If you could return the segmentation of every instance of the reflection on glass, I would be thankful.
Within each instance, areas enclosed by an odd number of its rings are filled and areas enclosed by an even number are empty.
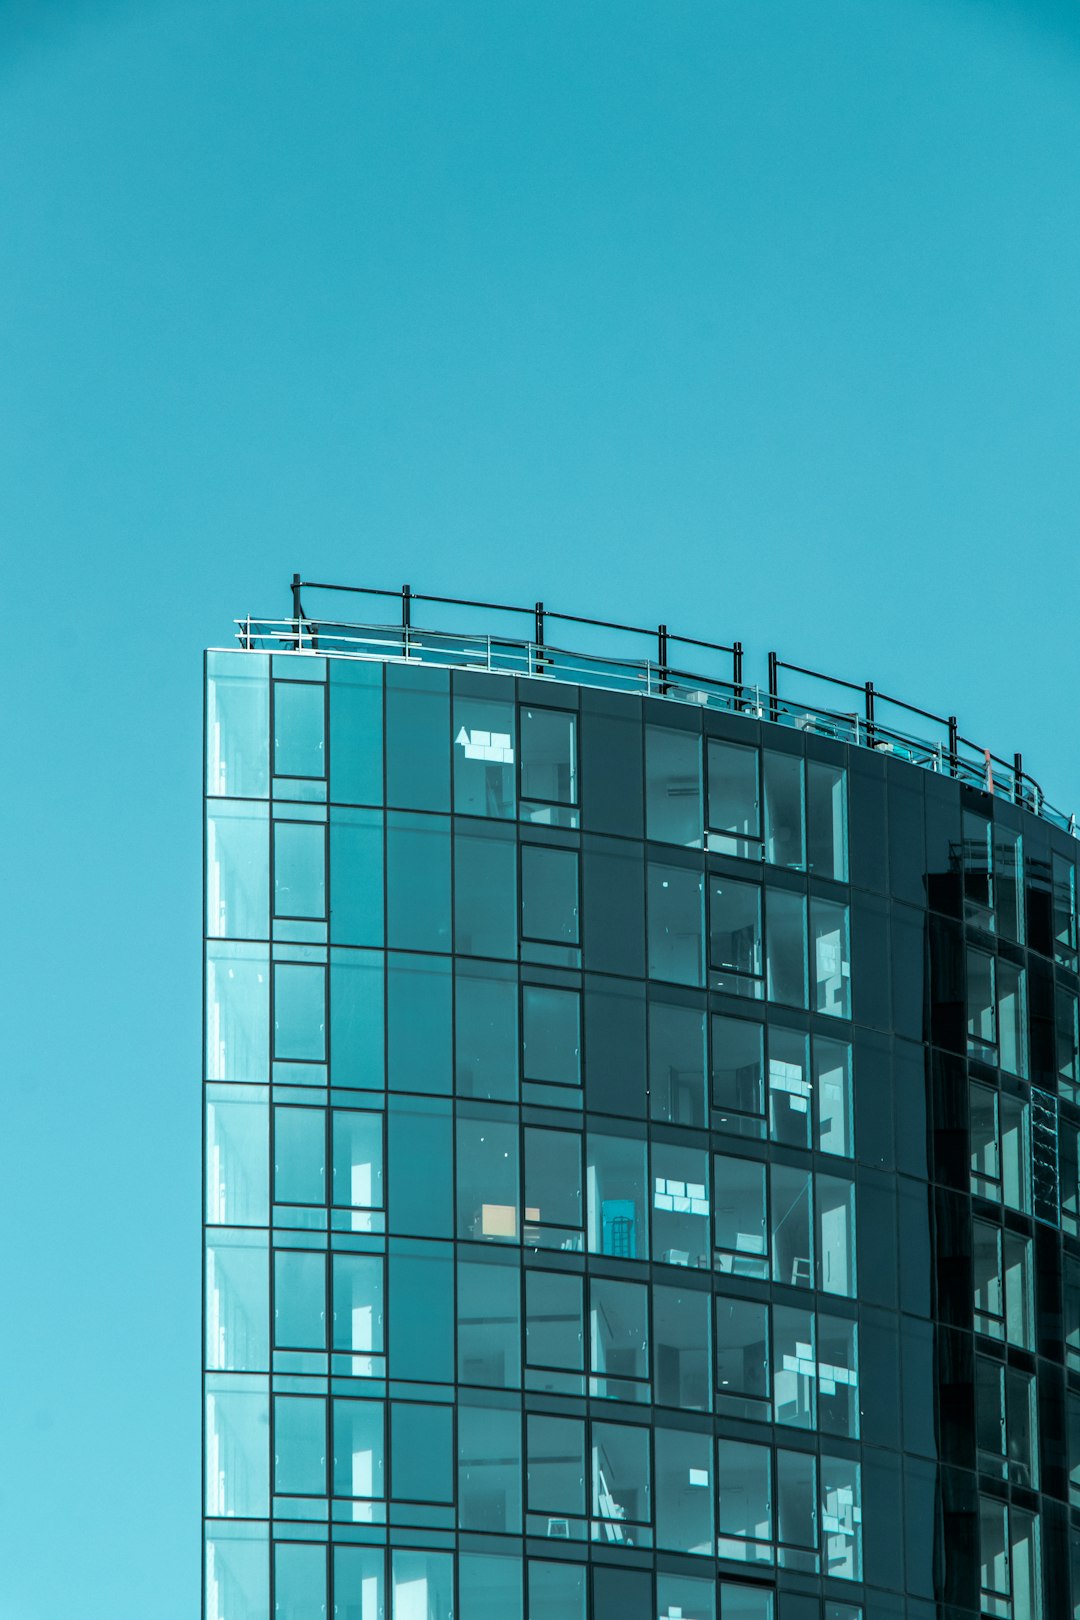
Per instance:
[[[512,818],[515,814],[514,703],[488,698],[481,699],[457,696],[454,702],[453,722],[454,742],[453,753],[454,805],[456,813],[496,818]]]
[[[648,977],[695,986],[701,985],[703,980],[702,956],[704,885],[702,874],[691,870],[649,863],[647,878],[647,909]]]
[[[763,758],[765,821],[765,859],[767,863],[802,870],[805,866],[805,847],[802,773],[804,765],[799,757],[765,750]]]
[[[806,900],[801,894],[770,888],[767,892],[767,993],[770,1000],[801,1007],[806,1006]]]
[[[758,885],[723,877],[713,877],[710,882],[710,965],[717,975],[716,986],[729,992],[758,998],[762,993],[762,950],[761,891]]]
[[[521,712],[521,793],[524,800],[550,804],[573,805],[577,802],[576,717],[571,711],[526,707]]]
[[[841,1018],[851,1018],[851,973],[848,916],[848,907],[813,895],[810,900],[810,918],[813,958],[813,992],[812,1005],[817,1012]]]
[[[714,1015],[711,1020],[712,1036],[712,1107],[719,1117],[714,1123],[721,1129],[749,1136],[764,1135],[764,1030],[762,1025],[722,1015]]]
[[[703,1126],[705,1122],[705,1013],[701,1007],[668,1004],[654,999],[649,1005],[649,1085],[651,1118],[681,1124]]]
[[[269,658],[248,653],[209,652],[207,658],[206,773],[208,794],[247,798],[266,798],[269,791]]]
[[[522,986],[522,1037],[523,1071],[525,1079],[576,1086],[581,1084],[580,1049],[580,995],[577,991],[527,984]]]
[[[847,846],[846,774],[844,769],[809,759],[806,763],[807,777],[807,866],[814,874],[838,881],[847,881]]]
[[[279,776],[321,778],[325,773],[325,683],[274,681],[273,686],[274,724],[274,775]]]
[[[716,1301],[716,1359],[718,1396],[717,1410],[734,1417],[766,1421],[771,1420],[770,1393],[771,1361],[768,1317],[769,1309],[767,1303],[717,1296]]]
[[[698,849],[702,846],[704,822],[701,782],[701,736],[696,733],[648,724],[645,729],[647,838]]]
[[[712,850],[743,858],[761,857],[759,758],[758,749],[711,738],[708,742],[709,844]]]

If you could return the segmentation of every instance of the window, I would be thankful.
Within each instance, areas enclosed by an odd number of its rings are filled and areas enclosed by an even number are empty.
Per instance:
[[[823,1433],[859,1438],[858,1330],[854,1321],[821,1313],[817,1321],[818,1428]]]
[[[460,1250],[457,1266],[457,1374],[459,1383],[502,1389],[519,1387],[521,1375],[520,1273],[515,1257],[494,1246],[486,1250]]]
[[[1077,930],[1076,867],[1072,861],[1055,852],[1052,865],[1053,919],[1055,958],[1059,964],[1075,970],[1077,965]]]
[[[763,757],[765,824],[765,860],[770,864],[801,870],[805,868],[805,837],[803,791],[803,762],[799,757],[765,750]]]
[[[303,919],[324,919],[326,914],[325,879],[326,823],[276,820],[273,825],[274,912],[276,917]]]
[[[276,1348],[324,1350],[326,1346],[326,1257],[324,1253],[279,1249],[274,1254],[274,1343]]]
[[[679,1124],[702,1126],[706,1123],[705,1096],[705,1013],[701,1007],[677,1005],[651,1000],[648,1006],[650,1117]]]
[[[774,1355],[773,1386],[774,1420],[778,1425],[812,1430],[816,1426],[817,1365],[815,1319],[811,1311],[778,1305],[773,1308],[773,1337]]]
[[[592,1479],[591,1484],[592,1514],[591,1536],[593,1540],[622,1545],[649,1545],[651,1538],[647,1528],[651,1522],[651,1485],[649,1461],[649,1429],[635,1425],[595,1422],[591,1426]]]
[[[987,1221],[976,1219],[973,1223],[973,1246],[975,1325],[977,1331],[1024,1348],[1033,1348],[1033,1278],[1030,1240]]]
[[[269,835],[268,806],[263,802],[214,800],[208,808],[206,824],[206,931],[210,937],[240,939],[267,939],[269,930]]]
[[[1042,1581],[1038,1517],[1002,1501],[980,1496],[980,1581],[982,1614],[1009,1620],[1041,1620]]]
[[[759,998],[763,995],[762,911],[760,886],[725,877],[713,877],[710,881],[710,961],[713,987],[733,994]]]
[[[573,1394],[584,1394],[585,1341],[583,1309],[583,1282],[581,1276],[571,1273],[528,1269],[525,1274],[526,1322],[526,1387],[535,1390]]]
[[[703,983],[702,939],[703,935],[704,880],[700,872],[649,862],[647,878],[647,938],[649,978],[696,986]]]
[[[764,1084],[764,1029],[760,1024],[715,1014],[711,1020],[712,1042],[711,1083],[714,1124],[730,1133],[751,1136],[764,1136],[765,1089]]]
[[[650,1373],[648,1318],[648,1291],[644,1285],[593,1276],[589,1283],[590,1393],[593,1397],[646,1402],[650,1396],[648,1380]]]
[[[269,1112],[267,1102],[268,1088],[213,1086],[208,1089],[206,1124],[206,1218],[208,1225],[267,1226],[269,1219]]]
[[[787,1165],[774,1163],[770,1167],[770,1183],[772,1276],[774,1281],[811,1288],[814,1282],[814,1261],[812,1227],[812,1188],[810,1172]]]
[[[758,1162],[718,1154],[714,1159],[714,1182],[716,1267],[721,1273],[765,1279],[769,1273],[768,1262],[765,1166]]]
[[[513,830],[476,821],[455,822],[454,841],[454,944],[456,952],[473,956],[514,959],[518,950],[517,881],[517,848]]]
[[[862,1579],[860,1467],[858,1463],[848,1458],[833,1457],[823,1454],[820,1461],[820,1521],[825,1574],[834,1579],[855,1581]]]
[[[1060,1222],[1063,1230],[1073,1236],[1080,1236],[1080,1131],[1074,1123],[1062,1121],[1060,1125],[1059,1136],[1060,1164]]]
[[[806,900],[803,894],[770,887],[766,895],[767,990],[768,1000],[799,1007],[807,1006]]]
[[[963,811],[962,823],[965,917],[967,921],[988,931],[994,929],[994,896],[991,823],[986,817],[970,811]]]
[[[579,1250],[583,1247],[582,1184],[582,1142],[578,1132],[526,1127],[524,1133],[525,1192],[524,1197],[524,1243],[534,1247]]]
[[[760,858],[762,853],[760,809],[759,756],[757,749],[712,738],[708,742],[709,849],[741,858]]]
[[[456,963],[455,986],[455,1090],[460,1097],[512,1100],[518,1095],[519,1044],[518,1013],[519,993],[517,975],[495,965],[465,964]],[[577,1037],[575,1028],[572,1037],[571,1071],[576,1063]]]
[[[454,806],[457,813],[505,819],[515,816],[514,789],[515,778],[514,707],[513,702],[456,696],[453,707],[453,772]]]
[[[579,882],[578,855],[576,850],[524,843],[521,848],[522,918],[521,926],[523,939],[563,945],[579,944]]]
[[[1080,1262],[1067,1252],[1063,1258],[1063,1294],[1066,1364],[1071,1370],[1080,1371]]]
[[[999,957],[997,963],[997,1022],[999,1046],[998,1060],[1001,1068],[1016,1075],[1027,1076],[1025,970],[1003,957]]]
[[[348,1399],[334,1399],[333,1404],[333,1446],[332,1469],[333,1494],[338,1497],[352,1497],[368,1503],[366,1511],[354,1506],[352,1522],[369,1523],[378,1522],[371,1503],[384,1497],[384,1420],[382,1403]]]
[[[552,710],[534,707],[521,709],[521,798],[529,802],[528,813],[531,820],[549,819],[540,807],[554,805],[577,805],[576,715],[566,710]],[[522,804],[522,814],[526,814],[526,804]]]
[[[997,1062],[997,1036],[995,980],[995,958],[986,952],[969,948],[967,952],[967,1017],[968,1051],[970,1055],[991,1063]]]
[[[770,1387],[771,1367],[769,1328],[769,1309],[766,1303],[718,1296],[716,1300],[716,1344],[717,1412],[733,1417],[762,1421],[771,1421]]]
[[[410,1620],[413,1615],[423,1616],[423,1620],[454,1620],[454,1555],[447,1553],[393,1549],[391,1556],[392,1620]]]
[[[583,1539],[586,1512],[585,1487],[585,1439],[583,1422],[579,1419],[529,1413],[527,1417],[527,1532],[563,1539]]]
[[[269,1367],[269,1279],[266,1231],[218,1230],[206,1238],[206,1368],[232,1372],[266,1372]]]
[[[581,1079],[580,1052],[580,995],[577,991],[545,986],[525,984],[522,988],[522,1025],[523,1075],[526,1080],[580,1087]]]
[[[645,1212],[646,1148],[644,1142],[630,1138],[589,1132],[587,1161],[588,1251],[626,1259],[646,1259],[648,1255],[648,1225]]]
[[[325,683],[308,683],[273,681],[274,747],[274,776],[321,778],[325,775]]]
[[[1001,938],[1021,945],[1025,939],[1024,922],[1023,846],[1021,834],[997,822],[994,827],[994,892],[997,928]]]
[[[321,1063],[325,1060],[326,986],[326,967],[314,964],[278,961],[273,964],[274,1042],[273,1053],[274,1059]]]
[[[813,956],[811,1005],[817,1012],[840,1018],[851,1018],[851,970],[848,917],[848,907],[811,895],[810,902],[810,921]]]
[[[327,1549],[325,1544],[279,1541],[274,1546],[274,1598],[275,1620],[305,1620],[312,1614],[321,1615],[325,1610],[327,1595]]]
[[[710,1411],[712,1405],[711,1292],[672,1286],[656,1286],[652,1294],[656,1404],[691,1410]]]
[[[766,1446],[721,1439],[717,1442],[718,1530],[717,1554],[720,1558],[751,1563],[774,1563],[771,1450]]]
[[[1031,1211],[1031,1188],[1030,1109],[1027,1101],[1012,1095],[998,1092],[974,1081],[969,1083],[969,1110],[971,1189],[976,1194],[1005,1203],[1008,1207],[1024,1212]]]
[[[646,778],[646,831],[648,839],[695,848],[702,847],[704,822],[701,776],[701,737],[698,733],[647,724],[645,730]]]
[[[458,1455],[458,1488],[457,1521],[462,1529],[495,1533],[520,1533],[522,1497],[521,1416],[518,1410],[483,1406],[477,1401],[459,1401],[457,1412]]]
[[[691,1555],[712,1556],[714,1547],[713,1512],[714,1495],[711,1434],[657,1427],[654,1438],[656,1473],[656,1540],[659,1547]]]
[[[979,1355],[976,1359],[976,1402],[978,1465],[980,1469],[1030,1489],[1037,1489],[1039,1484],[1038,1429],[1035,1378],[1027,1372]]]
[[[653,1256],[660,1263],[708,1269],[711,1265],[707,1153],[703,1150],[682,1148],[655,1141],[652,1146],[652,1200]]]
[[[819,1504],[818,1499],[817,1458],[812,1453],[778,1450],[776,1454],[776,1483],[778,1560],[780,1567],[815,1572],[818,1567]]]
[[[276,1494],[320,1496],[326,1492],[326,1401],[320,1397],[279,1396],[274,1398],[274,1489]]]
[[[274,1200],[278,1203],[325,1205],[326,1197],[325,1153],[326,1113],[323,1109],[278,1106],[274,1110]]]
[[[1067,1408],[1067,1461],[1069,1473],[1068,1493],[1070,1506],[1075,1507],[1080,1506],[1080,1395],[1069,1391],[1066,1396]]]
[[[807,842],[807,868],[816,875],[839,881],[846,881],[848,876],[846,784],[845,770],[818,761],[806,760]]]
[[[207,658],[207,771],[206,793],[247,798],[265,798],[269,790],[268,746],[269,738],[269,702],[268,659],[259,655],[208,652]]]
[[[453,1421],[451,1410],[430,1404],[395,1401],[389,1404],[391,1477],[394,1499],[399,1502],[450,1503],[454,1495]]]
[[[521,1236],[519,1214],[520,1206],[517,1121],[505,1110],[483,1109],[483,1105],[463,1103],[458,1106],[457,1129],[457,1237],[488,1242],[517,1242]]]
[[[1058,984],[1055,994],[1056,1054],[1059,1094],[1072,1103],[1080,1102],[1080,1021],[1077,995]]]
[[[847,1157],[853,1156],[852,1057],[851,1044],[815,1035],[812,1042],[814,1091],[816,1111],[817,1149],[822,1152]]]
[[[382,1231],[382,1224],[371,1212],[382,1209],[382,1116],[375,1113],[360,1113],[352,1108],[335,1108],[332,1118],[332,1189],[329,1202],[354,1211],[350,1223],[352,1231]]]
[[[768,1033],[768,1067],[770,1136],[776,1141],[804,1148],[809,1148],[813,1120],[809,1057],[809,1037],[804,1033],[770,1025]]]
[[[528,1611],[530,1620],[586,1620],[586,1586],[587,1566],[530,1559],[528,1563]]]

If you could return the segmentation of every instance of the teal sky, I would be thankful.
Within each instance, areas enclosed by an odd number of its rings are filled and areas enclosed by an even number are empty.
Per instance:
[[[286,614],[290,574],[550,605],[744,643],[755,675],[769,649],[960,715],[964,731],[1008,756],[1017,748],[1056,804],[1080,810],[1080,757],[1075,744],[1080,316],[1080,10],[1060,0],[288,0],[6,0],[0,11],[0,530],[5,554],[6,1110],[0,1150],[6,1233],[0,1415],[0,1617],[4,1620],[191,1620],[198,1606],[199,755],[201,647],[228,644],[234,614]]]

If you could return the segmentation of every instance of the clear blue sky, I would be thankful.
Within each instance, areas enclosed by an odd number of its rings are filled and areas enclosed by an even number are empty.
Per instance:
[[[1024,757],[1058,805],[1080,808],[1075,726],[1080,326],[1080,11],[1063,0],[585,0],[4,0],[0,13],[0,520],[4,551],[5,1101],[1,1151],[5,1328],[0,1340],[0,1620],[193,1620],[198,1593],[199,807],[200,649],[229,641],[233,614],[287,612],[290,573],[549,604],[676,627],[823,666],[959,713],[969,734]]]

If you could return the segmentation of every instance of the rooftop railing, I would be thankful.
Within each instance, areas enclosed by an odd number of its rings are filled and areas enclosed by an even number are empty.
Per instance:
[[[961,735],[956,716],[941,716],[878,691],[872,682],[854,683],[787,662],[769,652],[767,686],[745,682],[743,644],[726,645],[673,634],[664,623],[649,629],[552,611],[541,602],[527,608],[415,593],[407,584],[400,591],[303,581],[297,574],[292,581],[293,615],[284,619],[247,618],[237,621],[240,646],[246,650],[308,652],[381,660],[407,660],[559,681],[668,699],[752,717],[884,753],[1008,799],[1075,837],[1077,819],[1049,805],[1038,782],[1025,771],[1019,752],[1009,762]],[[303,609],[302,592],[330,592],[392,600],[399,604],[391,622],[364,623],[311,615]],[[446,609],[470,609],[487,616],[492,628],[468,633],[413,621],[417,603],[433,621]],[[574,625],[573,641],[592,640],[596,649],[567,648],[551,635],[554,625]],[[781,693],[781,674],[796,678]]]

